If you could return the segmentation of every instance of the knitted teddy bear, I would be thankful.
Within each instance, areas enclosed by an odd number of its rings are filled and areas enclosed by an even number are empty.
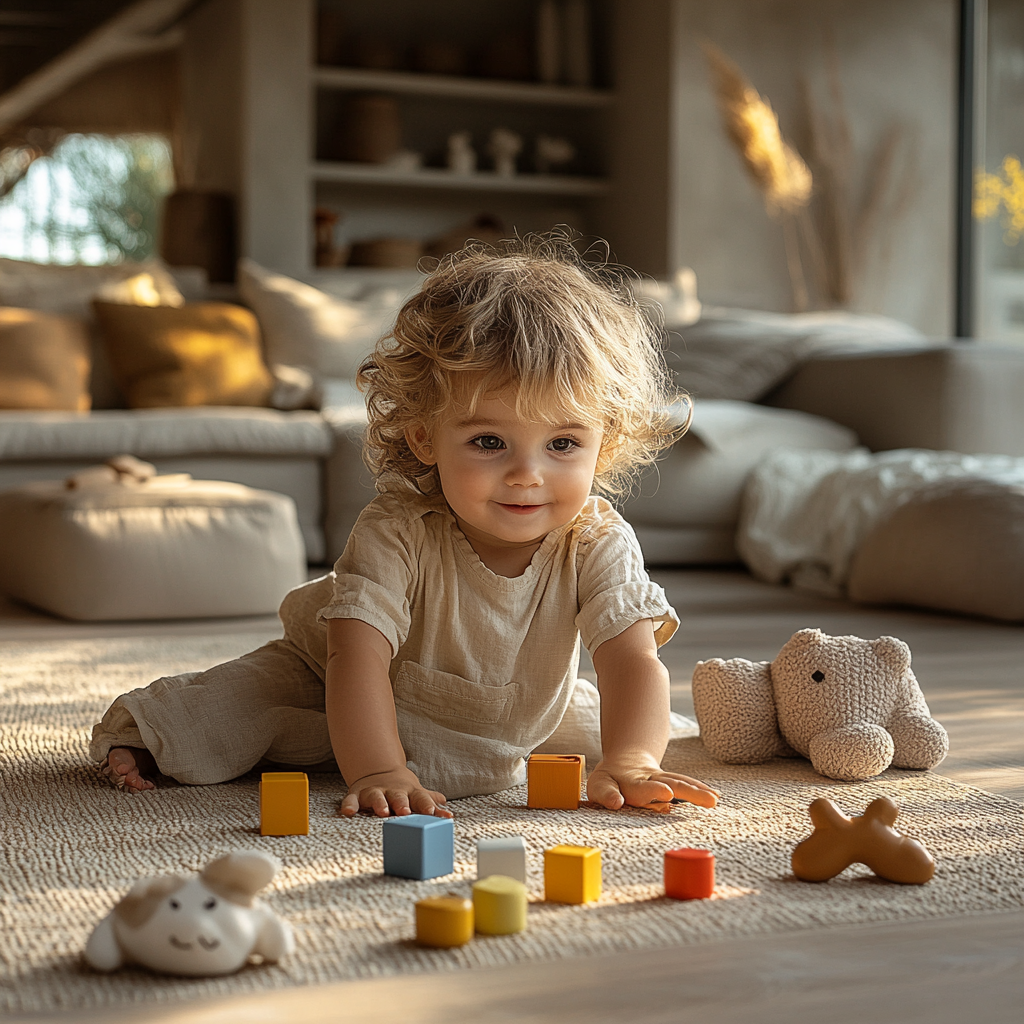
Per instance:
[[[859,781],[875,776],[890,766],[927,770],[942,761],[948,750],[948,734],[932,717],[912,670],[909,646],[887,635],[871,641],[852,636],[831,637],[814,628],[796,632],[773,662],[753,663],[744,659],[698,661],[693,675],[692,688],[695,711],[705,748],[716,758],[727,763],[759,763],[776,756],[807,756],[817,772],[843,781]]]

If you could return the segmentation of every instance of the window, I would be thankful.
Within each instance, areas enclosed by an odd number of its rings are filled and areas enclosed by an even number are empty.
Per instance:
[[[980,81],[980,124],[976,129],[974,214],[977,222],[975,240],[977,306],[974,329],[983,338],[1024,341],[1024,144],[1021,110],[1024,103],[1024,9],[1018,0],[988,0]]]
[[[36,159],[16,186],[0,202],[0,256],[48,263],[97,265],[146,259],[156,254],[162,201],[174,186],[170,148],[166,138],[154,135],[109,136],[72,134],[64,137],[47,156]],[[16,163],[19,154],[7,153],[5,159]]]

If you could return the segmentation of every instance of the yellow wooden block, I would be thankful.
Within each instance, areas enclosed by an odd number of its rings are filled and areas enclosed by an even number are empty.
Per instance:
[[[598,900],[602,891],[602,861],[600,849],[573,845],[559,845],[544,852],[545,886],[545,899],[550,902],[580,904]]]
[[[260,787],[260,834],[265,836],[309,835],[309,823],[308,776],[301,772],[262,773]]]
[[[527,923],[527,891],[524,884],[508,876],[493,875],[474,883],[473,888],[473,899],[476,931],[483,934],[500,935],[517,933],[525,930]]]
[[[582,783],[585,772],[585,756],[577,754],[532,754],[527,761],[528,789],[527,805],[531,808],[560,809],[575,809],[579,807]]]
[[[474,904],[469,899],[452,895],[426,898],[415,903],[416,931],[416,941],[422,945],[443,948],[463,945],[474,936]]]

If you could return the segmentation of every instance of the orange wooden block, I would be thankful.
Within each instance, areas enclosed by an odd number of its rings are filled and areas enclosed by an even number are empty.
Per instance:
[[[260,787],[260,834],[265,836],[309,835],[308,776],[301,772],[262,773]]]
[[[715,857],[709,850],[692,848],[682,848],[667,851],[664,856],[664,879],[666,896],[675,899],[683,900],[708,898],[713,894],[715,885]]]
[[[581,789],[585,772],[585,755],[532,754],[527,761],[528,789],[528,807],[550,809],[575,809],[579,808]]]

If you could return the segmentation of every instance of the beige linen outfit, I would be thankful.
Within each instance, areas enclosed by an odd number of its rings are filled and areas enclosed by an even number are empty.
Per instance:
[[[164,773],[187,783],[211,783],[236,777],[265,760],[299,766],[318,766],[333,759],[324,706],[327,618],[357,618],[375,627],[388,639],[393,655],[390,672],[400,738],[410,766],[424,785],[451,798],[494,792],[525,781],[524,757],[538,748],[601,756],[597,689],[577,676],[581,639],[590,652],[641,619],[653,619],[658,646],[673,635],[679,622],[662,589],[648,579],[634,531],[603,498],[592,497],[572,523],[548,534],[523,574],[511,579],[487,569],[459,528],[442,494],[427,495],[396,483],[363,510],[333,573],[290,591],[279,610],[286,636],[248,655],[205,672],[165,678],[118,698],[92,733],[91,755],[100,761],[112,746],[146,746]]]

